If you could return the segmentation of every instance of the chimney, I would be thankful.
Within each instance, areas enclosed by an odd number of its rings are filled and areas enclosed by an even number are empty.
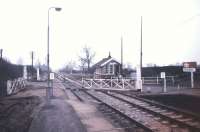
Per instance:
[[[111,54],[109,50],[109,54],[108,58],[111,58]]]

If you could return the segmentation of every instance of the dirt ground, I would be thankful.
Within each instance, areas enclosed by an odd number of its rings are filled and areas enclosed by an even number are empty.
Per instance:
[[[0,99],[0,132],[86,132],[85,128],[82,124],[79,118],[74,110],[71,105],[66,102],[67,96],[62,88],[54,88],[54,96],[48,104],[46,101],[46,89],[47,83],[43,82],[28,82],[28,84],[24,90],[14,95],[6,97]]]
[[[32,120],[33,119],[31,114],[32,114],[35,107],[39,105],[40,99],[36,96],[30,96],[28,97],[22,97],[8,98],[4,98],[0,100],[0,132],[27,132],[29,128],[30,124]]]
[[[0,132],[28,132],[28,130],[30,126],[34,116],[33,114],[36,108],[43,102],[44,102],[44,97],[42,97],[43,91],[45,85],[38,86],[31,84],[28,83],[28,84],[24,90],[14,95],[9,96],[1,98],[0,99]]]

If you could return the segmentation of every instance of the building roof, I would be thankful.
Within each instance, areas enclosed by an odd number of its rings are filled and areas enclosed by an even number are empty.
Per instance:
[[[120,63],[117,61],[109,55],[107,58],[104,58],[92,66],[92,68],[101,67],[105,65],[111,61],[116,61],[114,62]]]
[[[112,58],[113,57],[106,57],[108,58],[104,58],[92,66],[93,67],[99,67],[106,62]]]

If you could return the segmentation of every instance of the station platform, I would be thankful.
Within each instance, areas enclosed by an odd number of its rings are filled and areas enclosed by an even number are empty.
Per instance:
[[[36,114],[33,120],[29,129],[29,132],[86,132],[86,128],[84,126],[81,122],[79,118],[74,110],[71,105],[60,99],[56,99],[56,98],[51,100],[50,104],[46,104],[40,108],[39,112]]]
[[[99,132],[103,131],[112,132],[123,132],[123,130],[119,130],[114,127],[95,107],[95,106],[89,103],[84,102],[80,102],[69,90],[65,90],[65,88],[59,80],[55,80],[53,86],[53,92],[54,96],[50,101],[50,103],[47,103],[46,98],[46,90],[47,82],[28,82],[28,85],[26,89],[16,94],[9,97],[14,99],[26,97],[30,96],[33,97],[39,97],[40,101],[39,105],[33,108],[33,112],[31,112],[31,121],[25,126],[21,125],[20,127],[25,127],[24,131],[31,132]],[[15,130],[19,128],[16,125],[16,129],[11,132],[15,132]],[[15,119],[18,120],[20,119]]]

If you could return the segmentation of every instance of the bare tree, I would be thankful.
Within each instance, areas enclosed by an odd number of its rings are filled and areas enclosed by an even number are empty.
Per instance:
[[[90,47],[85,46],[82,50],[82,53],[80,57],[79,55],[79,59],[83,67],[84,67],[86,63],[87,66],[87,70],[89,73],[90,67],[90,66],[95,56],[95,52],[92,51]]]
[[[81,70],[82,70],[83,75],[85,72],[85,62],[80,60],[81,64],[79,65],[80,69]]]

